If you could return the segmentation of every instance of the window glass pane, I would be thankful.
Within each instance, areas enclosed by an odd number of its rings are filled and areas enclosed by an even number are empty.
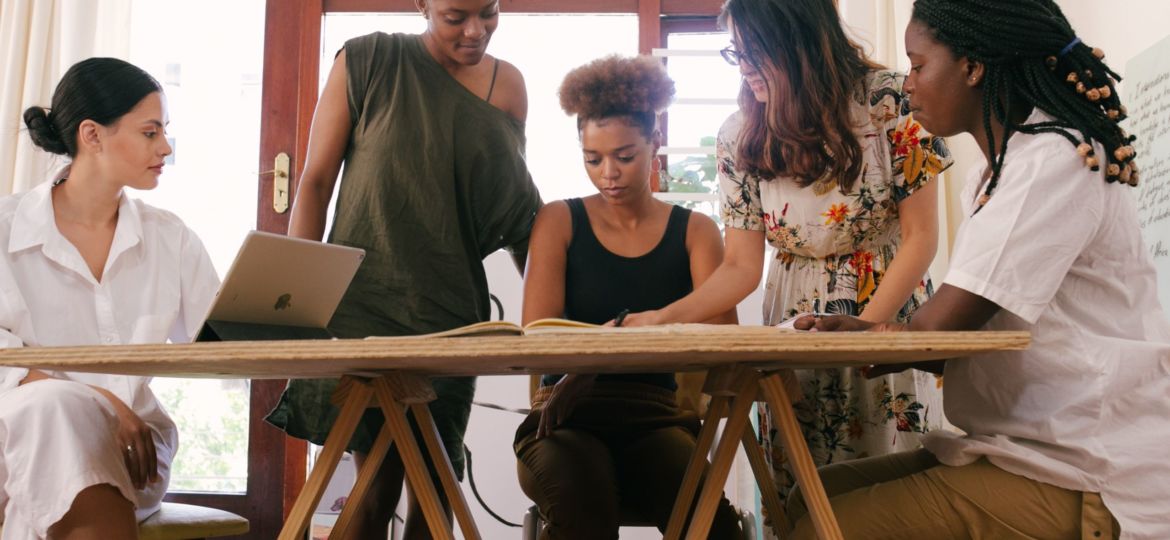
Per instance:
[[[712,99],[735,100],[741,80],[737,68],[727,64],[716,52],[729,44],[729,36],[723,32],[710,33],[671,33],[667,39],[667,50],[708,51],[707,55],[689,54],[666,57],[668,72],[675,81],[679,101],[668,110],[667,139],[669,147],[696,147],[713,148],[718,131],[723,122],[739,108],[732,102],[720,103],[688,104],[687,99]],[[671,179],[667,184],[667,191],[682,198],[687,193],[713,193],[719,190],[715,174],[715,158],[713,154],[670,154],[667,158]],[[670,197],[675,203],[704,213],[718,220],[718,204],[709,197],[701,197],[696,200],[681,200],[676,197]]]
[[[165,86],[170,116],[168,135],[174,148],[157,189],[130,194],[179,215],[201,238],[221,276],[226,272],[246,232],[254,228],[256,220],[257,176],[265,0],[136,0],[132,5],[130,61],[154,75]],[[155,393],[178,425],[181,445],[172,467],[171,491],[242,492],[246,490],[249,387],[246,380],[191,380],[158,378],[151,384]]]

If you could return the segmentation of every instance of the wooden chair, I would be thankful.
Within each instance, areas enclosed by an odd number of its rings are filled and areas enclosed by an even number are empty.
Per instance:
[[[244,534],[249,531],[249,522],[244,518],[232,513],[211,508],[175,503],[164,502],[161,509],[142,523],[139,528],[139,540],[199,540],[210,538]],[[0,532],[4,528],[0,524]]]

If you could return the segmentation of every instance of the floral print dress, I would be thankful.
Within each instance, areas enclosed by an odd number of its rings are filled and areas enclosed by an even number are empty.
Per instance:
[[[805,188],[785,177],[767,180],[742,172],[736,164],[736,144],[742,123],[742,112],[732,115],[721,128],[717,143],[718,175],[722,196],[721,217],[727,227],[765,232],[768,244],[774,248],[765,287],[763,317],[765,325],[775,325],[803,311],[858,315],[873,296],[896,253],[900,236],[897,203],[936,178],[952,161],[942,139],[932,137],[911,117],[907,100],[901,89],[903,76],[887,71],[874,71],[865,80],[866,95],[852,108],[863,155],[862,175],[849,193],[843,193],[834,179],[825,179]],[[942,425],[942,381],[933,375],[913,370],[868,380],[852,369],[797,370],[806,399],[797,407],[797,416],[817,465],[918,448],[920,435]],[[766,406],[760,406],[760,435],[772,467],[776,486],[783,498],[795,483]],[[897,317],[903,321],[933,293],[929,279],[925,275]]]

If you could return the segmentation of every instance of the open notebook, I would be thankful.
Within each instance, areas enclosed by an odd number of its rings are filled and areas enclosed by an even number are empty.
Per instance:
[[[505,336],[530,335],[544,333],[555,333],[589,331],[594,331],[614,328],[557,318],[547,318],[534,321],[524,327],[509,321],[485,321],[435,333],[405,337],[424,338],[480,336]],[[404,336],[372,336],[366,339],[402,339]]]
[[[507,321],[485,321],[440,332],[415,336],[372,336],[366,339],[420,339],[454,337],[485,336],[523,336],[569,334],[635,334],[658,335],[709,333],[721,333],[725,334],[729,331],[743,333],[775,333],[778,327],[726,325],[694,323],[687,324],[681,323],[652,326],[630,327],[619,327],[598,325],[559,318],[546,318],[537,320],[523,326]]]

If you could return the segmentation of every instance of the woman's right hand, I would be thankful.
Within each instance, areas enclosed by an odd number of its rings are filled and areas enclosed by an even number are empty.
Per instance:
[[[665,324],[660,310],[652,310],[636,313],[631,313],[625,316],[622,320],[620,326],[625,327],[652,326]],[[616,319],[606,323],[605,326],[617,326]]]

